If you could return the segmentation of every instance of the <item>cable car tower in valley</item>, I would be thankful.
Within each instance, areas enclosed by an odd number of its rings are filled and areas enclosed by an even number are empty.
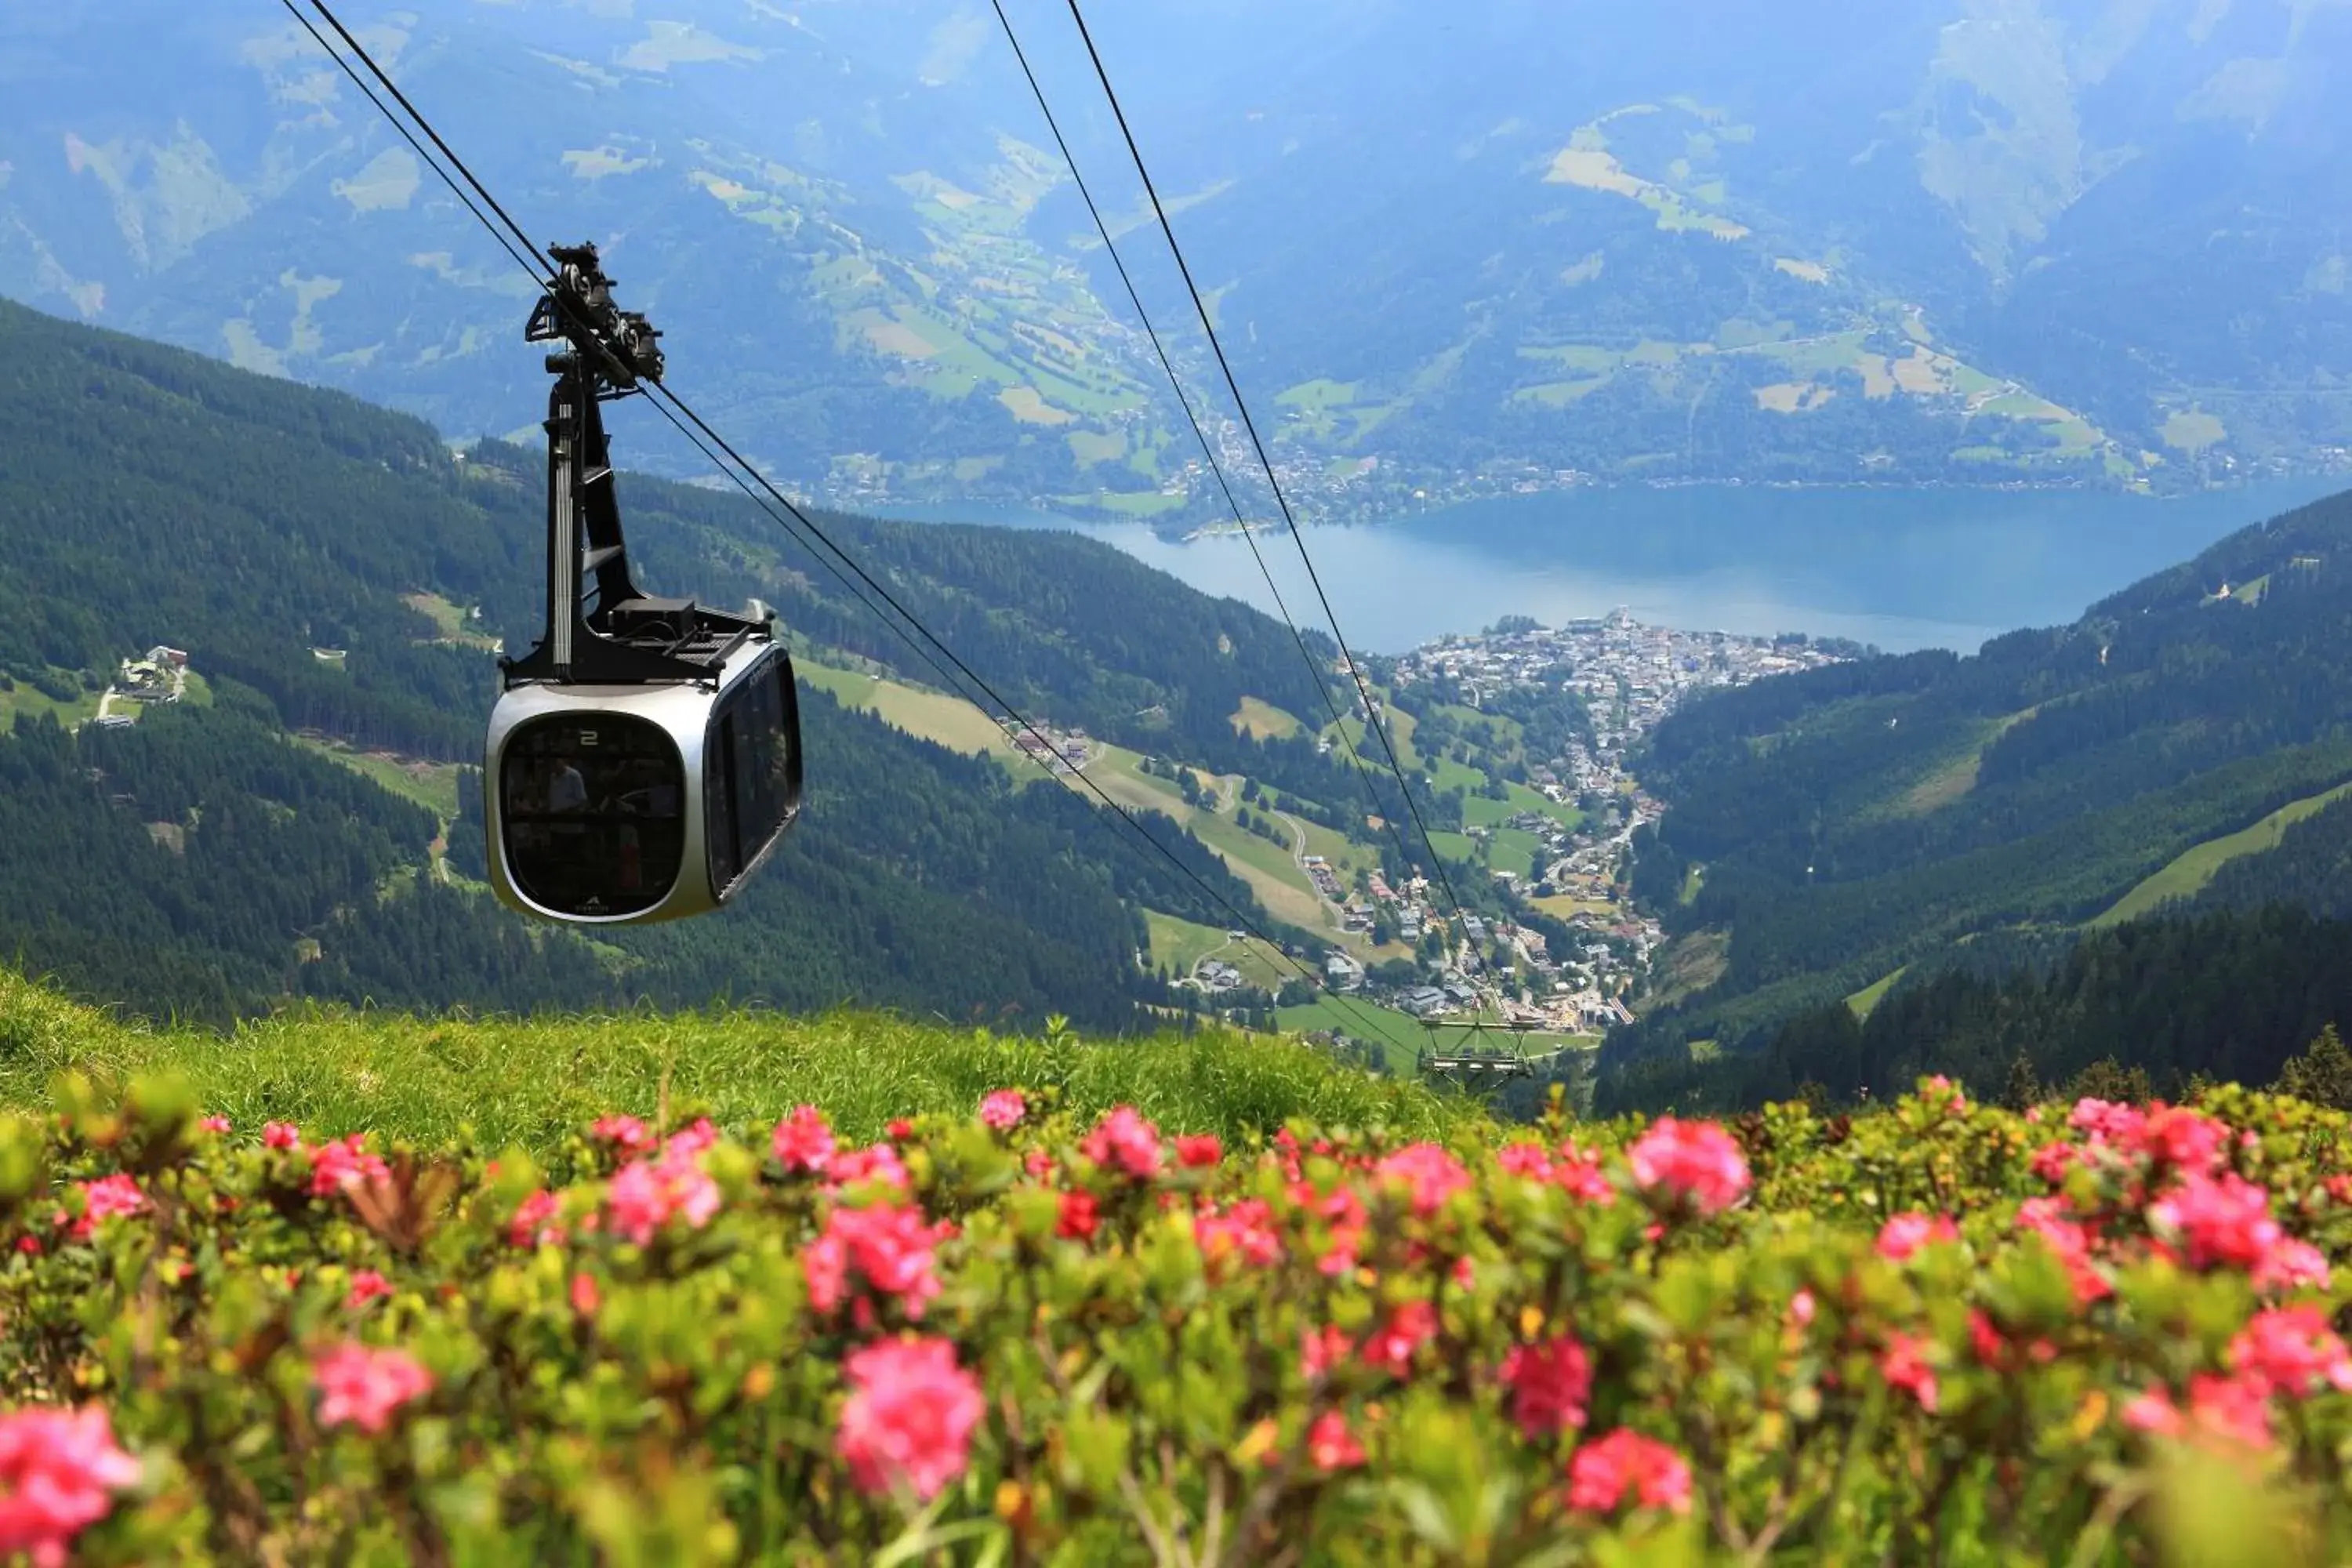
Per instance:
[[[562,343],[545,362],[554,378],[547,421],[547,626],[541,642],[523,658],[501,661],[503,687],[486,737],[484,800],[490,878],[502,902],[538,918],[588,924],[641,923],[720,908],[758,867],[799,814],[802,767],[793,670],[772,613],[755,602],[746,616],[641,592],[631,573],[601,406],[660,383],[664,366],[656,331],[642,314],[619,310],[593,243],[550,249],[558,269],[526,326],[528,342]]]

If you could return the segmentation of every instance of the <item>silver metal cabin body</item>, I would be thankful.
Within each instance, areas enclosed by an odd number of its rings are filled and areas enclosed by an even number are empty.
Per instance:
[[[593,246],[551,249],[560,271],[526,330],[530,341],[568,341],[546,363],[556,378],[545,427],[548,435],[548,635],[525,658],[500,661],[505,688],[491,715],[485,748],[484,809],[491,883],[503,903],[536,917],[580,924],[646,923],[717,910],[741,888],[798,816],[802,778],[795,677],[772,614],[755,603],[748,616],[640,593],[631,578],[599,405],[661,377],[657,335],[640,315],[617,311]]]

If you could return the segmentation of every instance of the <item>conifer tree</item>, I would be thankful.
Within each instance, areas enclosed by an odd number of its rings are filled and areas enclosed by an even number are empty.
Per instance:
[[[2276,1090],[2332,1110],[2352,1110],[2352,1051],[2348,1051],[2333,1022],[2326,1025],[2305,1053],[2285,1062],[2275,1086]]]
[[[2000,1103],[2008,1110],[2021,1112],[2042,1103],[2048,1094],[2037,1077],[2031,1058],[2022,1049],[2012,1059]]]
[[[2111,1055],[2084,1068],[2067,1087],[2064,1098],[2074,1100],[2088,1098],[2115,1102],[2147,1101],[2153,1094],[2147,1068],[2137,1065],[2126,1068]]]

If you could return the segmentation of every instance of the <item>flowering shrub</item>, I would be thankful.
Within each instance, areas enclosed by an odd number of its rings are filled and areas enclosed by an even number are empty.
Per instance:
[[[1852,1121],[1780,1106],[1737,1122],[1464,1130],[1448,1142],[1304,1124],[1217,1141],[1158,1126],[1134,1106],[1080,1116],[1052,1088],[1003,1089],[860,1145],[810,1106],[752,1127],[614,1112],[550,1154],[410,1147],[352,1130],[220,1127],[184,1086],[148,1079],[115,1106],[68,1081],[55,1115],[0,1120],[0,1552],[37,1562],[680,1563],[913,1560],[1005,1563],[2323,1562],[2352,1549],[2352,1365],[2339,1273],[2352,1253],[2352,1119],[2229,1088],[2188,1107],[1980,1108],[1945,1083]]]

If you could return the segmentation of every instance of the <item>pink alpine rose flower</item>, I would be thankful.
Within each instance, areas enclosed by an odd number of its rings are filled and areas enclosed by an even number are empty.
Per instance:
[[[1427,1300],[1404,1301],[1392,1309],[1384,1322],[1364,1342],[1360,1353],[1364,1362],[1401,1378],[1409,1374],[1416,1350],[1434,1337],[1439,1325],[1435,1308]]]
[[[700,1117],[688,1126],[670,1135],[663,1145],[665,1156],[671,1159],[683,1160],[709,1150],[719,1142],[719,1131],[709,1117]]]
[[[2169,1107],[2160,1103],[2149,1109],[2141,1130],[2137,1147],[2156,1163],[2180,1171],[2210,1173],[2221,1160],[2230,1130],[2210,1116],[2191,1108]]]
[[[390,1179],[389,1168],[381,1157],[365,1151],[363,1134],[352,1133],[341,1140],[332,1140],[313,1149],[310,1191],[313,1196],[325,1196],[340,1192],[348,1192],[366,1183]]]
[[[2165,1389],[2157,1387],[2144,1391],[2125,1405],[2121,1413],[2124,1423],[2134,1430],[2176,1438],[2185,1432],[2187,1420]]]
[[[2284,1237],[2269,1249],[2253,1269],[2252,1281],[2257,1290],[2273,1295],[2305,1288],[2327,1289],[2332,1274],[2324,1253],[2308,1242]]]
[[[424,1396],[434,1386],[430,1373],[410,1355],[397,1349],[377,1350],[349,1342],[326,1352],[313,1363],[313,1381],[322,1394],[318,1419],[325,1427],[352,1423],[370,1435],[381,1433],[399,1407]]]
[[[1060,1194],[1055,1232],[1059,1238],[1084,1242],[1093,1238],[1098,1225],[1098,1206],[1094,1194],[1081,1191],[1070,1191]]]
[[[1691,1202],[1700,1214],[1712,1215],[1731,1207],[1748,1189],[1751,1176],[1737,1140],[1714,1122],[1686,1122],[1662,1116],[1626,1152],[1636,1182],[1643,1189]]]
[[[942,1231],[926,1223],[920,1212],[913,1206],[885,1203],[860,1209],[839,1206],[830,1212],[824,1234],[803,1253],[803,1272],[815,1310],[827,1314],[836,1310],[846,1293],[853,1272],[877,1292],[898,1300],[909,1319],[920,1319],[926,1303],[940,1293],[933,1248]]]
[[[2126,1103],[2110,1102],[2088,1097],[2078,1100],[2069,1116],[2069,1125],[2088,1134],[2093,1142],[2113,1145],[2129,1151],[2139,1146],[2147,1119],[2137,1108]]]
[[[722,1201],[716,1184],[692,1159],[667,1152],[660,1160],[638,1160],[614,1174],[606,1189],[606,1207],[616,1233],[642,1247],[649,1244],[654,1235],[674,1217],[682,1217],[690,1228],[701,1228],[713,1216]]]
[[[859,1489],[870,1495],[886,1494],[902,1486],[925,1500],[936,1495],[967,1468],[971,1436],[984,1416],[985,1404],[978,1378],[958,1365],[954,1346],[943,1339],[887,1341],[866,1346],[847,1356],[843,1367],[853,1390],[839,1416],[835,1445]]]
[[[2079,1146],[2061,1139],[2050,1142],[2036,1151],[2030,1163],[2030,1167],[2037,1177],[2052,1186],[2063,1185],[2069,1170],[2083,1161],[2083,1152]]]
[[[1157,1125],[1140,1116],[1132,1105],[1119,1105],[1108,1113],[1081,1143],[1081,1152],[1095,1164],[1108,1170],[1116,1170],[1139,1180],[1149,1180],[1158,1173],[1163,1158]]]
[[[2028,1199],[2020,1205],[2017,1217],[2019,1226],[2040,1236],[2054,1252],[2070,1276],[2077,1306],[2085,1306],[2112,1293],[2112,1286],[2092,1261],[2093,1236],[2088,1226],[2068,1216],[2063,1200],[2052,1197]]]
[[[1213,1134],[1193,1135],[1180,1135],[1173,1140],[1179,1163],[1183,1167],[1194,1169],[1215,1166],[1223,1160],[1222,1142]]]
[[[1512,1392],[1512,1413],[1523,1434],[1531,1439],[1545,1437],[1566,1428],[1582,1428],[1592,1382],[1590,1359],[1582,1344],[1571,1335],[1562,1335],[1538,1343],[1513,1346],[1501,1366],[1501,1380]]]
[[[635,1116],[616,1114],[601,1118],[593,1124],[592,1132],[598,1140],[613,1144],[625,1153],[633,1155],[650,1149],[656,1142],[655,1136],[644,1121]]]
[[[212,1114],[203,1118],[199,1123],[200,1130],[209,1133],[226,1134],[232,1131],[231,1120],[225,1115]]]
[[[68,1235],[78,1239],[90,1237],[99,1224],[109,1217],[132,1215],[147,1210],[150,1202],[129,1174],[118,1173],[76,1184],[85,1204],[82,1216],[71,1224]]]
[[[1933,1413],[1937,1406],[1938,1383],[1926,1353],[1931,1348],[1927,1342],[1899,1332],[1888,1332],[1879,1361],[1879,1371],[1890,1387],[1910,1392],[1925,1412]]]
[[[1318,1471],[1326,1473],[1362,1465],[1366,1458],[1365,1450],[1349,1427],[1344,1416],[1338,1410],[1328,1410],[1318,1417],[1309,1429],[1307,1442],[1309,1458]]]
[[[2352,1360],[2342,1340],[2329,1328],[2327,1315],[2316,1306],[2305,1305],[2261,1311],[2234,1337],[2229,1348],[2228,1361],[2243,1376],[2261,1382],[2269,1392],[2299,1398],[2326,1386],[2341,1391],[2352,1390]]]
[[[2191,1173],[2178,1188],[2148,1205],[2147,1215],[2153,1229],[2184,1243],[2190,1266],[2200,1269],[2221,1266],[2250,1268],[2260,1264],[2283,1237],[2283,1230],[2270,1214],[2268,1191],[2230,1172],[2217,1179]]]
[[[2267,1387],[2260,1378],[2244,1373],[2226,1378],[2199,1373],[2190,1379],[2189,1411],[2182,1412],[2164,1387],[2150,1388],[2126,1405],[2122,1414],[2125,1423],[2136,1430],[2173,1438],[2195,1436],[2258,1450],[2268,1448],[2272,1439]]]
[[[1349,1337],[1336,1325],[1326,1324],[1321,1329],[1307,1331],[1301,1337],[1301,1372],[1309,1380],[1322,1377],[1345,1360],[1352,1347]]]
[[[65,1568],[73,1539],[84,1529],[102,1520],[112,1508],[110,1492],[134,1485],[142,1472],[137,1460],[116,1446],[108,1412],[100,1405],[75,1410],[33,1407],[0,1415],[0,1557],[28,1556],[37,1568]]]
[[[864,1148],[838,1151],[832,1156],[826,1174],[829,1186],[836,1190],[868,1182],[883,1183],[903,1193],[911,1190],[911,1178],[896,1149],[887,1142],[878,1142]]]
[[[1376,1179],[1385,1183],[1401,1184],[1408,1189],[1414,1214],[1425,1217],[1435,1214],[1451,1196],[1471,1185],[1471,1177],[1459,1160],[1445,1149],[1434,1143],[1418,1142],[1383,1157],[1373,1169]]]
[[[559,1201],[553,1194],[543,1188],[533,1192],[520,1204],[508,1226],[509,1244],[520,1247],[564,1243],[565,1234],[562,1227],[552,1223],[559,1209]]]
[[[389,1297],[394,1293],[392,1285],[381,1272],[373,1269],[361,1269],[353,1274],[345,1300],[346,1310],[357,1310],[374,1300]]]
[[[1548,1152],[1539,1144],[1523,1142],[1507,1143],[1496,1155],[1496,1163],[1505,1173],[1542,1182],[1549,1180],[1553,1173],[1553,1165]]]
[[[263,1141],[264,1147],[274,1150],[286,1150],[301,1147],[302,1140],[299,1128],[291,1123],[271,1121],[264,1123]]]
[[[1688,1466],[1674,1448],[1628,1428],[1621,1427],[1578,1448],[1570,1464],[1569,1506],[1582,1512],[1609,1513],[1631,1498],[1637,1506],[1685,1513],[1689,1508],[1691,1479]]]
[[[1958,1229],[1948,1215],[1929,1216],[1919,1212],[1906,1212],[1891,1216],[1882,1227],[1875,1247],[1881,1257],[1898,1264],[1907,1262],[1919,1249],[1931,1243],[1959,1240]]]
[[[2198,1426],[2211,1436],[2253,1448],[2268,1447],[2273,1436],[2266,1389],[2260,1381],[2244,1374],[2227,1378],[2200,1373],[2190,1378],[2190,1414]]]
[[[1229,1258],[1237,1258],[1252,1267],[1266,1267],[1278,1260],[1281,1254],[1281,1238],[1274,1226],[1271,1206],[1263,1199],[1245,1199],[1236,1202],[1222,1214],[1213,1211],[1198,1215],[1193,1221],[1195,1240],[1205,1260],[1213,1266]]]
[[[1008,1131],[1024,1119],[1027,1110],[1025,1098],[1020,1090],[1013,1089],[1003,1089],[988,1093],[982,1100],[979,1109],[979,1118],[984,1125],[1000,1131]]]
[[[1589,1202],[1603,1204],[1612,1202],[1619,1194],[1609,1178],[1598,1155],[1580,1150],[1572,1142],[1563,1144],[1549,1179],[1571,1196]]]
[[[816,1107],[803,1103],[777,1123],[772,1137],[772,1150],[779,1163],[788,1172],[806,1172],[822,1175],[826,1173],[835,1151],[835,1139],[823,1113]]]

